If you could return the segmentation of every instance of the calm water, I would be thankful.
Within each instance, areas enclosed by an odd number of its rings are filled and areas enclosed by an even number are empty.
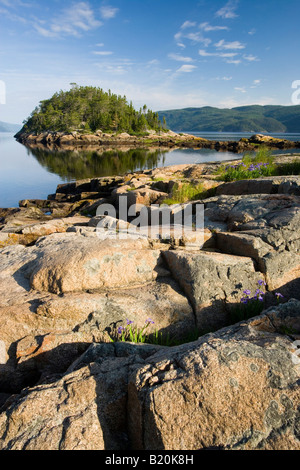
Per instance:
[[[137,149],[124,152],[117,150],[100,153],[87,151],[83,152],[70,151],[58,152],[51,152],[39,149],[31,150],[20,144],[13,138],[13,134],[5,133],[0,133],[0,207],[17,207],[20,199],[46,199],[49,194],[54,193],[58,184],[77,179],[117,175],[135,171],[179,164],[229,160],[242,157],[241,155],[228,152],[218,152],[208,149],[180,149],[168,151],[150,151],[142,149]],[[202,135],[213,140],[239,140],[245,134],[218,134],[218,139],[207,133]],[[290,140],[300,140],[300,134],[296,138]],[[229,139],[228,136],[234,137]]]
[[[203,132],[193,132],[189,133],[196,136],[205,138],[210,140],[223,141],[237,141],[244,137],[249,138],[255,133],[251,132],[233,133]],[[292,134],[293,133],[259,133],[261,134],[271,136],[275,138],[278,138],[293,141],[300,141],[300,134],[296,133]]]

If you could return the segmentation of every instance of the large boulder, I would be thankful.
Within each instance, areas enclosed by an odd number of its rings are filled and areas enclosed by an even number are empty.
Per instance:
[[[126,411],[128,372],[131,365],[137,363],[145,363],[143,358],[154,353],[157,347],[144,348],[135,347],[134,352],[130,350],[130,345],[121,351],[112,344],[106,345],[95,345],[97,352],[88,351],[88,365],[80,367],[59,380],[53,380],[49,383],[38,385],[32,389],[26,390],[0,415],[0,449],[15,450],[125,450],[128,446]]]
[[[193,311],[187,299],[172,279],[165,278],[134,288],[128,288],[108,291],[104,293],[72,293],[40,301],[36,311],[36,316],[57,321],[62,320],[69,323],[71,331],[85,321],[93,321],[97,318],[98,330],[111,332],[113,325],[126,326],[127,319],[133,322],[134,327],[142,328],[149,316],[155,324],[147,331],[152,332],[156,330],[169,333],[170,337],[179,339],[184,337],[187,332],[195,327]],[[90,314],[94,314],[94,319],[90,319]]]
[[[268,290],[272,291],[284,287],[286,296],[289,297],[289,293],[298,298],[298,294],[296,291],[292,292],[287,292],[288,285],[292,282],[299,284],[298,280],[300,276],[300,256],[299,252],[293,252],[285,249],[285,243],[288,239],[287,237],[283,238],[284,234],[284,228],[275,239],[275,232],[272,237],[274,245],[275,240],[280,242],[280,246],[275,247],[262,240],[269,239],[271,244],[271,237],[270,231],[268,234],[261,232],[252,231],[244,232],[235,232],[231,233],[225,232],[220,232],[216,234],[216,242],[217,246],[222,252],[235,255],[251,257],[255,262],[257,269],[264,274],[267,284]]]
[[[174,342],[186,340],[195,330],[195,321],[193,311],[187,299],[179,291],[174,281],[169,281],[151,283],[137,289],[129,289],[103,294],[69,294],[41,303],[37,309],[37,317],[52,320],[54,325],[65,319],[66,324],[73,322],[75,326],[64,331],[53,331],[49,333],[36,335],[29,335],[19,340],[16,346],[16,372],[22,377],[25,384],[32,377],[37,377],[51,373],[65,372],[70,365],[92,342],[109,342],[119,337],[117,331],[119,327],[126,327],[128,321],[132,322],[133,332],[137,329],[142,330],[148,324],[145,333],[152,334],[156,332],[166,340]],[[151,323],[146,322],[151,315]]]
[[[263,273],[267,282],[268,289],[272,291],[278,289],[287,297],[294,296],[298,299],[300,270],[300,233],[299,229],[300,219],[300,201],[298,196],[276,194],[269,196],[264,195],[236,196],[221,196],[207,201],[205,212],[207,218],[227,224],[227,229],[215,233],[216,246],[221,252],[234,255],[251,257],[255,263],[256,269]]]
[[[91,290],[102,288],[118,288],[152,281],[159,275],[162,264],[160,251],[151,249],[148,240],[101,240],[96,237],[85,237],[70,233],[52,235],[41,241],[36,246],[36,259],[29,268],[31,272],[30,281],[32,289],[51,292],[58,294],[62,293]]]
[[[134,449],[161,450],[239,449],[244,450],[300,450],[299,377],[299,367],[295,360],[293,340],[287,336],[280,335],[272,323],[277,318],[277,328],[284,326],[284,318],[294,319],[293,326],[299,327],[300,302],[290,301],[289,303],[267,312],[265,315],[223,330],[215,334],[203,337],[196,342],[167,351],[163,350],[148,359],[148,363],[132,373],[129,385],[129,435]]]
[[[216,195],[237,195],[270,194],[293,194],[299,196],[300,194],[300,176],[278,176],[276,177],[264,177],[255,179],[241,180],[236,181],[219,185],[216,190]]]
[[[163,253],[172,274],[182,288],[189,299],[193,307],[196,314],[198,327],[202,330],[210,330],[219,328],[229,323],[229,308],[230,304],[240,302],[244,290],[248,289],[254,291],[257,287],[258,280],[262,279],[262,274],[255,271],[255,267],[251,258],[229,255],[211,252],[167,251]]]
[[[126,198],[127,206],[130,207],[136,205],[141,205],[148,206],[152,204],[156,204],[161,198],[165,198],[169,195],[164,192],[152,189],[146,186],[136,189],[132,189],[132,186],[126,185],[119,188],[112,192],[113,197],[118,208],[120,202],[120,198]]]

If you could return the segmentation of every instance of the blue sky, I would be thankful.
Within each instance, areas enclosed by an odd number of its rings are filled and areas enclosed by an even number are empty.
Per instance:
[[[299,27],[300,7],[299,0],[129,0],[78,1],[42,0],[0,0],[0,84],[6,88],[6,101],[0,100],[0,121],[21,123],[42,99],[50,98],[55,91],[69,89],[70,81],[83,85],[93,85],[126,96],[138,108],[144,104],[156,111],[167,109],[204,106],[229,107],[252,104],[273,104],[292,105],[292,83],[300,78],[300,65],[299,61],[300,43]]]

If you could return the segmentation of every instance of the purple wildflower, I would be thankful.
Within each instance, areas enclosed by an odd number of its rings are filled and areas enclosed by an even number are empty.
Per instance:
[[[276,291],[275,295],[277,298],[277,299],[281,298],[285,298],[284,297],[281,293],[277,292]]]
[[[243,293],[244,294],[247,296],[250,296],[251,295],[251,291],[249,290],[244,290]]]
[[[121,335],[123,331],[124,330],[126,329],[122,326],[121,326],[117,328],[119,329],[117,331],[119,335]]]
[[[263,280],[259,280],[258,282],[259,286],[265,285],[266,287],[266,282]]]
[[[265,295],[265,293],[259,289],[257,289],[255,293],[257,294],[255,295]]]
[[[242,298],[241,299],[241,303],[246,304],[248,303],[249,299],[244,297]]]
[[[258,298],[259,301],[263,302],[264,299],[263,299],[262,295],[259,295]]]
[[[155,322],[150,318],[148,318],[145,323],[154,324]]]
[[[134,323],[134,322],[129,320],[128,318],[127,321],[127,325],[130,325]]]

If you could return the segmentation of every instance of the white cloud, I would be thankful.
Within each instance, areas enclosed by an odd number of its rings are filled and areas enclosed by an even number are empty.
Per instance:
[[[206,48],[212,41],[208,38],[204,38],[202,34],[198,32],[194,33],[190,33],[185,36],[186,38],[192,40],[190,41],[202,43],[205,45]]]
[[[177,43],[180,47],[184,47],[186,46],[182,43],[182,39],[184,38],[196,43],[203,43],[204,47],[206,47],[212,42],[210,38],[205,38],[201,32],[197,31],[198,32],[194,32],[186,33],[188,32],[178,31],[174,36],[175,39]]]
[[[14,13],[8,9],[6,8],[0,8],[0,13],[1,17],[5,17],[9,19],[11,21],[16,22],[27,23],[27,20],[23,17]],[[6,7],[6,3],[2,3],[5,5]]]
[[[256,29],[255,28],[251,29],[248,33],[249,35],[253,35],[256,34]]]
[[[118,86],[117,82],[114,87],[115,93],[121,94],[125,94],[129,100],[132,99],[136,108],[137,109],[147,103],[150,109],[156,110],[169,109],[177,109],[187,107],[199,107],[211,104],[210,103],[204,93],[199,90],[193,93],[194,92],[187,93],[186,90],[177,89],[175,93],[174,90],[170,90],[169,84],[161,87],[137,84],[138,85],[125,82]],[[108,82],[108,87],[113,85]]]
[[[215,53],[210,53],[204,50],[199,49],[201,50],[199,50],[199,55],[203,57],[215,56],[217,54]]]
[[[237,56],[239,54],[237,53],[231,52],[229,53],[221,53],[217,54],[221,57],[226,58],[232,58]]]
[[[237,17],[238,16],[235,12],[238,6],[238,1],[236,0],[230,0],[226,5],[216,12],[216,16],[221,17],[225,19],[232,19]]]
[[[171,53],[167,55],[171,59],[182,62],[193,62],[194,60],[190,57],[185,57],[178,54]]]
[[[34,5],[32,3],[28,3],[24,2],[21,0],[14,0],[12,3],[12,0],[0,0],[0,4],[2,4],[8,7],[14,8],[23,7],[34,7]]]
[[[234,88],[237,92],[238,91],[242,93],[246,93],[246,91],[245,87],[236,87]]]
[[[34,27],[39,33],[45,37],[75,36],[80,37],[82,33],[100,27],[103,23],[95,18],[94,12],[87,2],[78,2],[67,8],[64,8],[59,15],[54,18],[48,28],[40,26],[40,24],[34,23]]]
[[[199,25],[199,28],[206,32],[215,31],[226,30],[230,29],[226,26],[213,26],[208,23],[209,22],[204,22]]]
[[[229,42],[225,42],[224,38],[214,45],[219,49],[226,49],[237,50],[244,49],[245,47],[245,45],[244,45],[238,41]]]
[[[228,97],[223,100],[219,102],[219,107],[222,108],[229,108],[229,109],[243,105],[245,105],[247,104],[240,101],[238,101],[234,98],[232,97]]]
[[[225,61],[229,64],[233,64],[237,65],[241,63],[241,59],[240,61],[239,59],[235,60],[230,59]]]
[[[93,51],[92,53],[95,55],[104,56],[108,56],[113,54],[113,52],[111,51]]]
[[[57,37],[58,35],[57,33],[51,30],[49,30],[38,25],[39,24],[34,24],[34,27],[39,34],[45,37],[50,38]]]
[[[229,76],[224,76],[222,77],[217,77],[216,80],[229,81],[233,79],[233,78],[232,76],[228,77]]]
[[[253,83],[251,87],[250,88],[254,89],[256,88],[261,84],[262,80],[260,79],[257,79],[253,80]]]
[[[181,31],[179,32],[178,32],[174,35],[174,39],[177,41],[180,41],[183,35]]]
[[[185,21],[181,26],[180,30],[181,29],[186,29],[191,27],[195,27],[196,25],[196,23],[195,22]]]
[[[259,61],[259,60],[256,56],[250,55],[243,55],[243,58],[248,61],[251,62],[255,61]]]
[[[103,61],[98,63],[93,64],[104,73],[106,73],[110,75],[123,75],[131,71],[134,64],[130,59],[122,59],[110,61],[109,62],[109,58],[107,61]]]
[[[157,65],[161,62],[157,59],[155,59],[148,61],[148,63],[146,64],[151,65]]]
[[[103,6],[100,8],[100,12],[103,19],[110,19],[115,17],[119,10],[120,9],[110,6]]]
[[[186,65],[182,65],[177,71],[177,73],[189,73],[194,71],[197,67],[195,65],[185,64]]]
[[[244,101],[242,98],[238,100],[232,97],[229,97],[219,102],[219,106],[223,108],[223,107],[228,108],[232,108],[240,106],[244,106],[253,105],[254,103],[248,100],[247,97]],[[274,97],[260,97],[262,98],[257,98],[255,99],[255,104],[259,105],[267,105],[274,104],[278,103],[278,100],[273,98]]]
[[[199,55],[203,57],[207,57],[212,56],[224,58],[230,58],[234,57],[238,55],[238,53],[232,52],[227,53],[223,52],[220,52],[210,53],[204,50],[199,49]]]

